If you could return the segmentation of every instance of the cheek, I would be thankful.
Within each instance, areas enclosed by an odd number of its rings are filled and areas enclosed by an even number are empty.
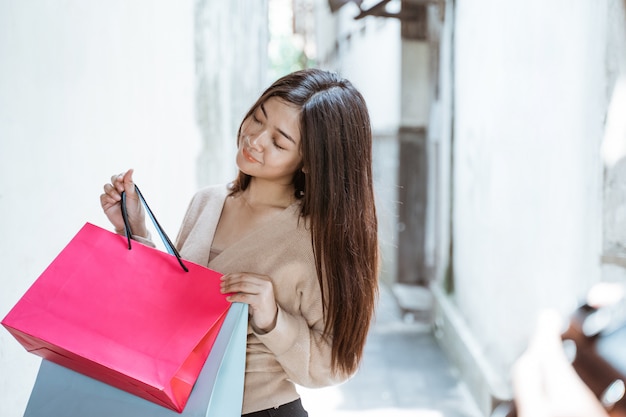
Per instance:
[[[292,153],[289,164],[293,171],[295,172],[302,164],[302,158],[300,154],[299,153],[294,155]]]
[[[295,161],[290,167],[289,171],[291,174],[295,174],[296,172],[300,170],[301,166],[301,164],[299,161]]]
[[[284,171],[293,172],[297,171],[300,166],[301,162],[301,158],[299,156],[280,154],[278,154],[276,159],[274,159],[275,163],[275,167]]]

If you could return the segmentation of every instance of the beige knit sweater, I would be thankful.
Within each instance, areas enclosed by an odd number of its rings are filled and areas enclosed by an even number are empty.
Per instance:
[[[181,227],[176,244],[183,258],[223,273],[238,272],[248,272],[268,275],[273,282],[275,295],[279,308],[276,327],[268,334],[257,334],[248,326],[247,352],[243,407],[242,414],[275,407],[299,398],[294,383],[306,387],[320,387],[335,384],[347,379],[347,375],[333,375],[330,368],[331,348],[328,340],[322,337],[324,322],[322,311],[321,292],[315,268],[310,232],[305,226],[305,221],[299,215],[299,203],[295,203],[273,218],[265,225],[224,250],[208,264],[212,241],[228,191],[225,185],[206,187],[193,197]]]

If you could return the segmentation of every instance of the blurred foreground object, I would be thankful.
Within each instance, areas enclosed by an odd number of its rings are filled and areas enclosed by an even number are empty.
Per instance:
[[[586,303],[577,309],[571,317],[568,328],[562,333],[562,320],[557,312],[549,310],[539,316],[537,328],[527,349],[513,366],[513,383],[515,402],[503,404],[494,411],[493,417],[619,417],[626,416],[626,400],[625,395],[626,367],[626,316],[623,302],[624,290],[623,285],[604,283],[594,287],[590,292]]]

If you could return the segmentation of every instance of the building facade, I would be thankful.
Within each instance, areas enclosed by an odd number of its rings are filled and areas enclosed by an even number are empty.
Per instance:
[[[0,277],[0,314],[2,318],[86,221],[110,229],[98,202],[102,187],[112,175],[134,167],[134,177],[164,229],[174,239],[190,198],[198,187],[232,178],[236,132],[238,123],[266,83],[267,1],[217,0],[162,2],[142,0],[136,1],[54,2],[1,0],[0,5],[0,162],[0,225],[3,268]],[[22,417],[38,368],[40,358],[25,351],[6,331],[0,331],[0,416]]]
[[[510,367],[526,345],[540,310],[554,307],[567,316],[582,300],[590,287],[598,281],[624,281],[624,187],[625,174],[619,157],[609,165],[601,150],[608,124],[609,108],[621,75],[625,73],[626,19],[623,0],[608,0],[500,2],[489,0],[320,1],[320,9],[325,6],[334,30],[321,26],[319,55],[333,58],[321,61],[357,80],[365,90],[393,84],[395,93],[386,95],[390,103],[379,111],[390,122],[385,126],[397,152],[395,162],[397,176],[380,179],[382,189],[407,188],[404,192],[390,193],[387,198],[398,222],[392,249],[396,264],[387,268],[389,283],[405,282],[431,289],[434,309],[433,329],[486,415],[500,399],[511,397]],[[382,35],[368,40],[369,27],[397,27],[381,48]],[[623,124],[617,128],[618,142],[626,142]],[[366,27],[345,35],[354,25]],[[379,109],[372,107],[374,121]]]

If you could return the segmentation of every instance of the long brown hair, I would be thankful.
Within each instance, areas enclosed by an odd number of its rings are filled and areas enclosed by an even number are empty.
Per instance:
[[[377,219],[374,198],[372,172],[372,137],[368,110],[364,99],[351,83],[334,73],[317,69],[309,69],[292,73],[278,80],[266,90],[248,112],[244,120],[251,116],[258,107],[271,97],[277,97],[300,108],[301,151],[304,166],[294,176],[295,197],[301,199],[301,215],[309,218],[318,277],[321,286],[326,319],[324,334],[332,339],[332,367],[337,372],[353,373],[360,364],[378,293],[378,261]],[[251,181],[249,176],[240,172],[234,184],[233,193],[246,189]]]

